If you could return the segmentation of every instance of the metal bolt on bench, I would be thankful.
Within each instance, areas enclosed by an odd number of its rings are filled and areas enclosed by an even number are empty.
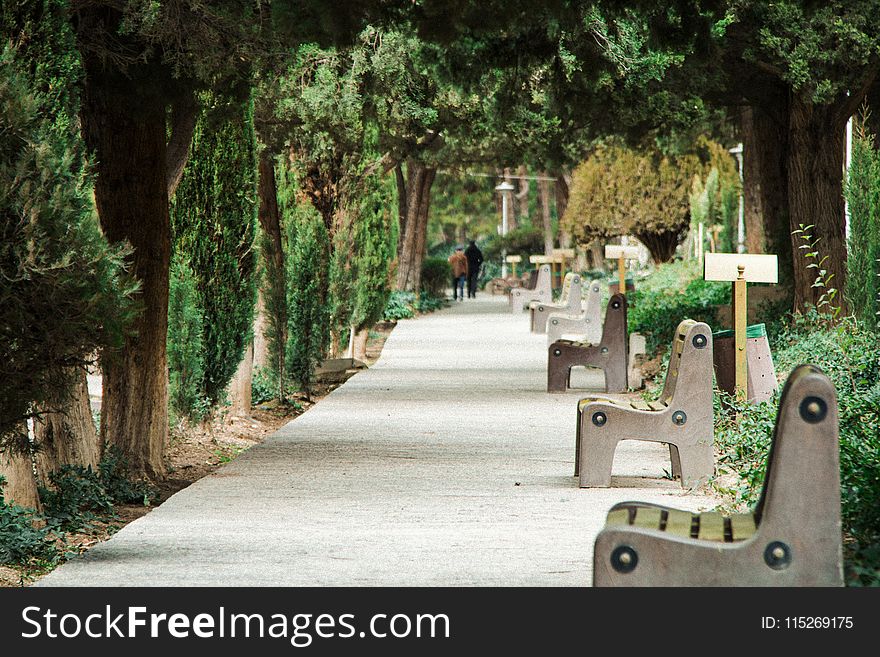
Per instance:
[[[726,516],[715,512],[694,513],[640,502],[617,503],[608,513],[605,527],[597,536],[594,547],[593,580],[594,586],[839,586],[843,584],[840,504],[838,407],[833,384],[817,367],[803,364],[790,375],[782,394],[768,459],[763,491],[757,507],[750,513]]]

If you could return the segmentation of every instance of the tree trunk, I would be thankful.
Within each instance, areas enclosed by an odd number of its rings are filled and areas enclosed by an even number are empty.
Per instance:
[[[782,125],[761,109],[749,107],[744,110],[741,123],[743,139],[744,213],[746,229],[746,248],[749,253],[768,253],[778,255],[780,284],[789,285],[793,279],[791,239],[789,224],[789,209],[787,176],[788,126]]]
[[[86,74],[82,108],[83,133],[96,161],[95,199],[103,231],[111,243],[127,241],[133,248],[132,270],[142,286],[139,297],[143,309],[121,351],[102,354],[104,393],[102,405],[101,440],[118,445],[134,474],[158,479],[165,474],[164,449],[168,435],[166,350],[169,272],[171,246],[166,173],[166,107],[163,99],[144,88],[159,90],[144,84],[142,78],[104,73],[100,62],[86,57]]]
[[[530,182],[526,177],[529,174],[527,169],[523,164],[517,169],[517,173],[520,177],[517,182],[518,186],[518,190],[516,197],[518,204],[518,216],[521,221],[530,219],[530,206],[529,202]]]
[[[251,341],[245,349],[244,355],[229,385],[228,392],[230,403],[230,413],[234,416],[250,418],[251,414],[254,345]]]
[[[8,504],[14,503],[21,507],[42,510],[38,494],[36,481],[33,475],[32,464],[29,455],[17,453],[0,453],[0,474],[6,481],[2,488],[2,496]]]
[[[261,241],[264,247],[265,274],[266,278],[265,284],[260,286],[254,343],[254,367],[265,367],[268,363],[270,350],[265,338],[266,328],[271,328],[278,346],[277,361],[272,364],[279,379],[279,398],[283,398],[284,356],[288,329],[285,260],[281,218],[277,200],[277,182],[275,176],[274,158],[267,148],[260,153],[258,168],[258,221],[267,239]],[[265,295],[270,295],[268,300]]]
[[[88,388],[86,371],[78,367],[75,376],[75,381],[71,387],[70,395],[60,411],[47,413],[35,420],[34,426],[36,447],[35,460],[39,482],[44,485],[48,483],[49,474],[64,464],[77,465],[97,469],[101,456],[100,444],[92,416]]]
[[[846,257],[844,203],[842,187],[844,159],[844,126],[837,120],[836,106],[815,106],[804,96],[792,95],[790,105],[788,176],[790,215],[789,230],[794,231],[801,226],[813,225],[808,231],[812,241],[817,241],[818,259],[827,258],[820,267],[826,271],[825,278],[829,287],[839,290],[832,304],[846,312],[843,296],[846,276]],[[816,304],[826,288],[813,286],[818,274],[818,269],[808,267],[815,259],[805,257],[805,250],[798,247],[805,242],[796,235],[791,241],[794,279],[794,306],[796,311],[803,311],[807,305]]]
[[[199,114],[199,105],[194,92],[179,95],[173,104],[171,116],[171,135],[168,143],[167,160],[166,183],[168,198],[172,198],[176,189],[182,178],[185,167],[189,157],[192,139]]]
[[[541,172],[538,184],[538,193],[540,198],[542,221],[544,236],[544,247],[545,255],[551,255],[554,248],[554,237],[551,218],[550,195],[550,186],[549,181],[545,179],[549,175],[545,172]]]
[[[369,336],[369,329],[363,329],[363,330],[356,332],[354,340],[353,358],[362,362],[366,362],[367,355],[366,352],[366,348]]]
[[[636,232],[635,235],[646,247],[649,251],[654,262],[658,264],[670,262],[673,258],[681,236],[681,233],[677,231],[666,231],[659,233],[642,233]]]
[[[436,173],[435,169],[410,158],[407,162],[407,172],[404,193],[406,201],[406,211],[402,222],[398,250],[397,290],[419,291],[421,270],[427,243],[427,228],[430,199],[430,192]]]
[[[555,187],[556,193],[556,201],[557,215],[560,227],[559,234],[559,242],[561,248],[571,248],[572,239],[570,234],[563,226],[562,218],[566,211],[567,207],[571,182],[571,174],[563,171],[556,172],[556,183]]]

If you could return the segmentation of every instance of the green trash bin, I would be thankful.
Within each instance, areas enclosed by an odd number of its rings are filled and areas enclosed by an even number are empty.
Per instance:
[[[747,388],[747,399],[756,402],[767,401],[773,397],[777,389],[775,370],[764,323],[747,326],[746,337],[746,355],[748,371]],[[716,380],[719,389],[735,395],[735,337],[733,329],[713,333],[713,356]]]

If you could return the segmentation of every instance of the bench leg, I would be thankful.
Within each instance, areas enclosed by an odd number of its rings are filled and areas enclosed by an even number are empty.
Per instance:
[[[681,471],[680,472],[682,486],[690,488],[704,484],[714,474],[714,457],[712,445],[710,443],[678,447]]]
[[[613,459],[618,440],[611,436],[598,436],[592,432],[588,432],[582,438],[580,443],[579,476],[579,484],[580,488],[595,487],[610,487]]]
[[[608,393],[623,393],[627,392],[627,367],[625,357],[613,357],[606,360],[604,368],[605,379],[606,385],[604,390]]]
[[[672,444],[668,444],[671,464],[671,474],[673,478],[681,477],[681,466],[680,455],[677,447]]]

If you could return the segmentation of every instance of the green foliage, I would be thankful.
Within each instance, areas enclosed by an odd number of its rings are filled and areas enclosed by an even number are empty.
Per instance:
[[[0,343],[5,351],[0,370],[0,442],[10,435],[35,408],[49,400],[63,400],[70,389],[72,366],[85,363],[97,349],[121,345],[126,324],[133,318],[136,284],[125,271],[126,248],[108,246],[98,226],[91,199],[90,181],[81,154],[81,145],[72,125],[63,132],[50,116],[65,109],[49,106],[52,97],[31,91],[42,86],[20,73],[21,64],[12,50],[5,46],[0,56],[0,148],[0,318]]]
[[[622,235],[635,235],[648,247],[656,263],[671,260],[682,234],[691,223],[691,206],[707,220],[719,214],[721,180],[726,184],[735,177],[729,155],[720,145],[702,137],[685,152],[678,154],[663,154],[657,147],[635,149],[613,143],[600,145],[589,158],[576,168],[573,175],[569,201],[562,223],[579,242],[587,244],[595,240]],[[711,178],[713,168],[716,182],[708,192],[702,180]]]
[[[303,203],[296,206],[296,211],[284,218],[288,230],[289,256],[287,260],[288,296],[288,343],[286,349],[286,367],[289,375],[306,395],[310,395],[316,367],[324,358],[329,342],[329,317],[327,305],[329,238],[321,217],[310,204]]]
[[[805,268],[814,270],[815,279],[811,287],[819,289],[820,293],[816,301],[816,307],[819,313],[828,314],[831,319],[835,319],[839,316],[841,308],[835,302],[838,292],[837,288],[830,286],[835,274],[827,272],[828,255],[822,255],[820,248],[821,238],[813,238],[812,230],[816,227],[809,225],[799,224],[799,228],[791,232],[798,241],[798,247],[807,263]]]
[[[506,250],[507,255],[520,255],[523,259],[523,263],[528,263],[529,255],[544,254],[544,237],[542,229],[534,226],[522,226],[510,231],[503,237],[496,234],[489,237],[481,249],[487,262],[496,259],[500,262],[502,252]]]
[[[7,504],[3,496],[2,490],[5,480],[0,475],[0,564],[18,566],[32,565],[35,561],[53,562],[59,557],[58,552],[47,528],[39,526],[40,518],[31,510],[24,509],[16,505]]]
[[[176,415],[200,422],[209,406],[203,396],[202,385],[204,378],[204,352],[202,331],[204,326],[204,317],[199,301],[195,278],[185,257],[178,253],[173,256],[170,275],[167,351],[169,374],[169,407]]]
[[[397,321],[401,319],[409,319],[415,316],[415,311],[414,307],[415,301],[415,294],[411,292],[399,291],[395,290],[389,295],[389,299],[383,313],[383,319],[386,321]]]
[[[832,381],[837,391],[840,419],[840,472],[843,530],[850,540],[847,544],[848,584],[880,584],[880,556],[870,550],[880,542],[880,452],[880,356],[876,348],[876,334],[854,318],[844,318],[835,326],[829,326],[828,318],[812,308],[804,315],[794,315],[788,328],[773,344],[774,359],[779,379],[784,380],[795,366],[807,362],[818,365]],[[778,400],[762,404],[735,406],[740,416],[739,425],[723,413],[717,413],[716,442],[721,452],[721,463],[739,475],[740,482],[736,491],[736,501],[752,505],[756,503],[763,483],[766,462]]]
[[[256,217],[256,170],[252,104],[248,101],[230,118],[219,114],[225,110],[223,99],[209,94],[202,94],[204,110],[196,125],[190,158],[171,204],[175,259],[188,263],[195,282],[198,309],[202,317],[201,333],[202,369],[198,383],[199,395],[212,405],[222,401],[225,389],[235,372],[251,334],[255,296],[255,260],[253,246]]]
[[[868,326],[880,327],[880,157],[874,143],[875,137],[864,129],[868,118],[864,112],[857,124],[852,146],[852,157],[845,186],[845,191],[850,213],[850,235],[848,243],[846,295],[854,314]]]
[[[630,331],[645,334],[648,353],[655,353],[659,349],[668,349],[674,337],[674,332],[679,322],[686,318],[705,322],[714,330],[717,326],[717,307],[730,302],[730,286],[720,282],[704,281],[698,261],[678,261],[657,266],[651,276],[637,283],[635,291],[629,295],[628,322]]]
[[[256,369],[253,373],[251,391],[252,389],[252,396],[251,401],[254,406],[272,400],[277,396],[278,386],[276,379],[269,367]]]
[[[437,297],[443,296],[452,279],[452,270],[450,265],[446,259],[442,258],[426,258],[423,262],[422,266],[421,281],[421,287],[423,292],[430,296]]]
[[[100,483],[107,496],[115,503],[126,504],[140,504],[147,506],[160,495],[157,490],[147,481],[142,479],[132,479],[130,476],[128,463],[120,449],[114,445],[107,445],[98,468]]]
[[[62,465],[58,470],[49,474],[50,487],[39,487],[40,498],[43,503],[46,518],[50,527],[66,531],[78,531],[101,516],[106,516],[113,513],[112,501],[101,484],[99,475],[90,468],[74,465]]]

